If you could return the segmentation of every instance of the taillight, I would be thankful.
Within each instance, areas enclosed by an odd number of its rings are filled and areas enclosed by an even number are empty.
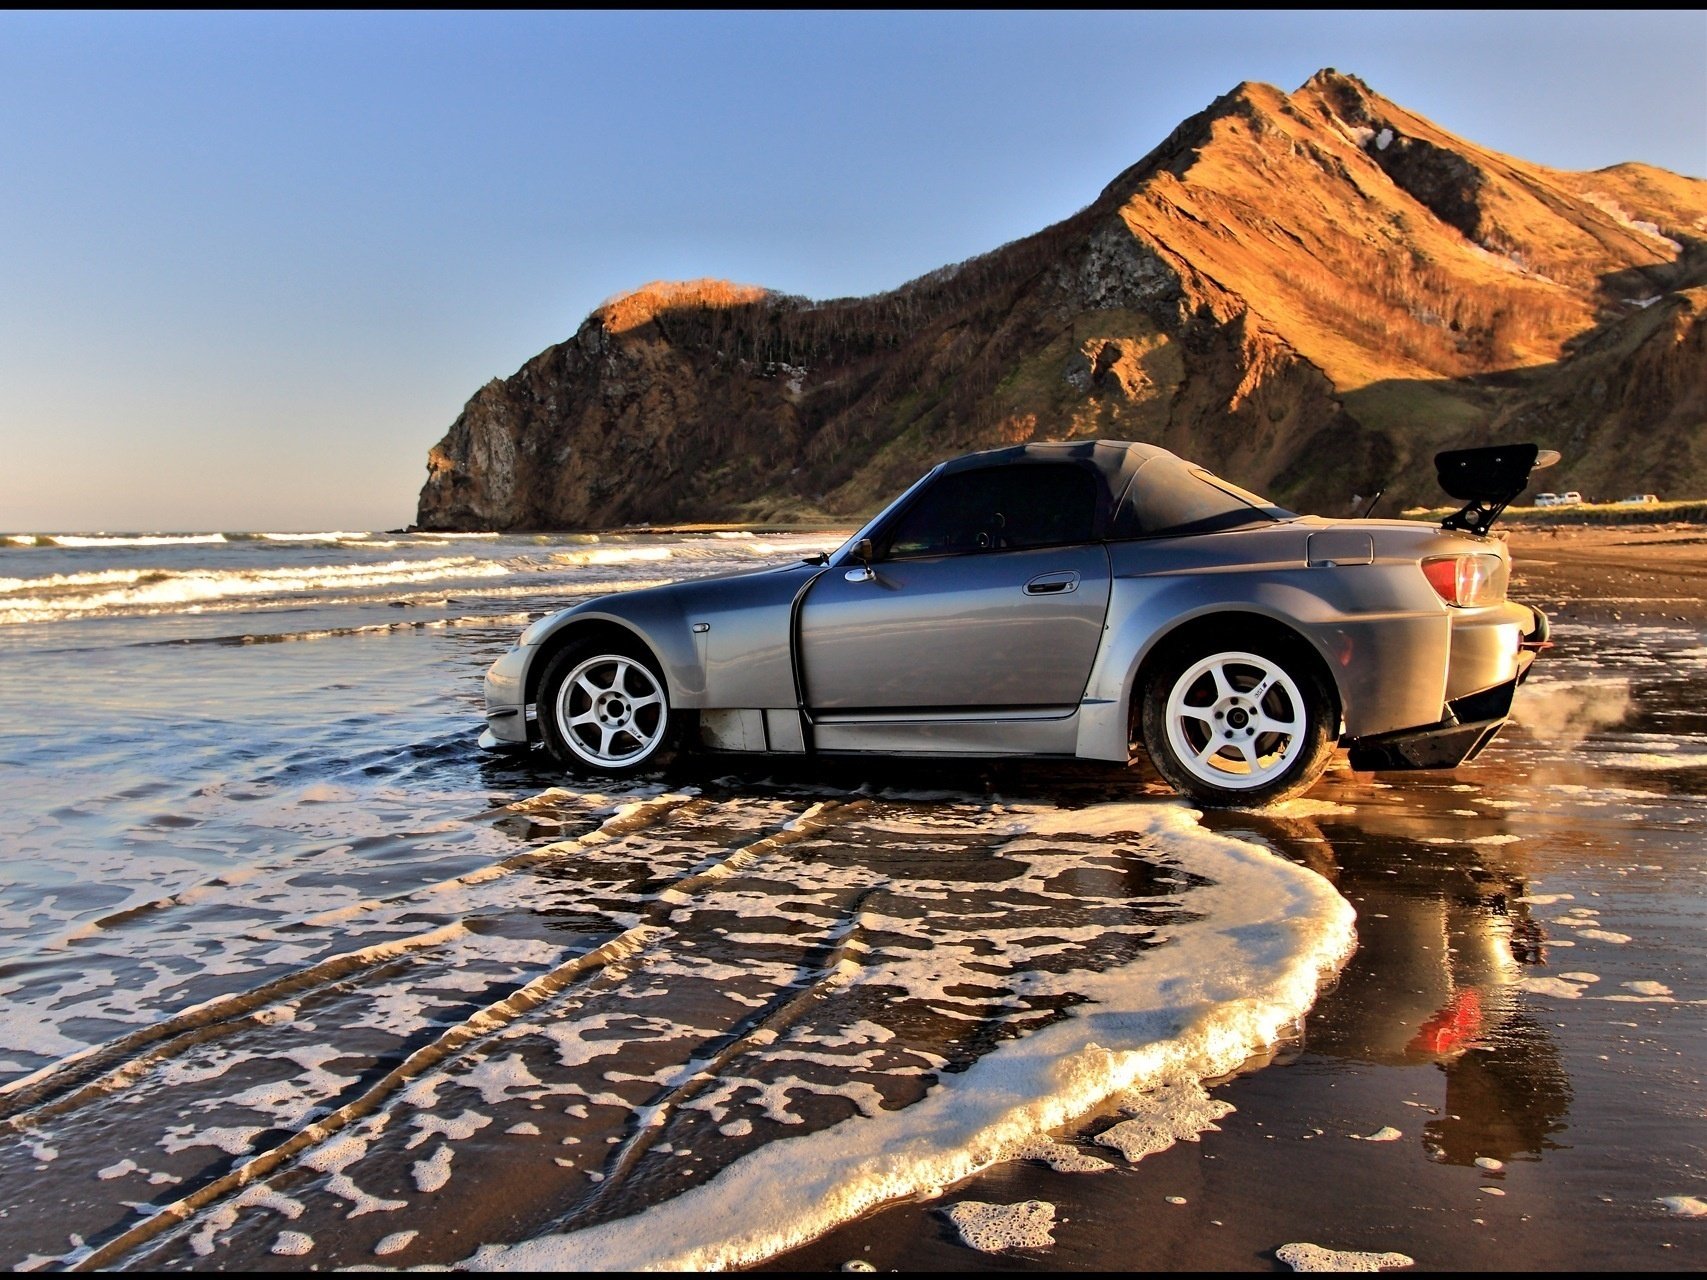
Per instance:
[[[1499,603],[1503,598],[1504,587],[1503,562],[1498,555],[1476,554],[1472,555],[1424,559],[1421,566],[1425,576],[1437,593],[1447,604],[1462,607],[1472,607]]]

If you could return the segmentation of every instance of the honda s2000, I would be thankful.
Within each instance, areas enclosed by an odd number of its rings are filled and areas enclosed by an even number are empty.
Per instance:
[[[955,458],[929,472],[832,554],[785,566],[608,595],[535,621],[486,676],[487,748],[543,743],[566,768],[616,774],[644,771],[678,746],[751,753],[1073,757],[1123,763],[1139,745],[1170,784],[1206,806],[1255,806],[1300,794],[1316,781],[1339,743],[1356,769],[1452,768],[1474,757],[1498,731],[1548,628],[1541,612],[1506,600],[1509,552],[1488,526],[1550,456],[1525,443],[1438,455],[1440,483],[1466,506],[1438,526],[1413,521],[1324,518],[1291,514],[1162,449],[1145,444],[1097,441],[1031,444]]]

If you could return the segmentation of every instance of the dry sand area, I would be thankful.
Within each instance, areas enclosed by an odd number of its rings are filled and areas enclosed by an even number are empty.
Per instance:
[[[1581,621],[1675,621],[1695,623],[1707,622],[1707,524],[1665,524],[1661,525],[1571,525],[1532,529],[1515,526],[1505,534],[1518,569],[1513,594],[1529,590],[1533,599],[1559,618]]]

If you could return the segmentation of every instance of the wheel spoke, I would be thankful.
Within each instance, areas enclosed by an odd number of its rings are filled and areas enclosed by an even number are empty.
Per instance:
[[[575,684],[590,699],[596,699],[601,694],[607,690],[593,683],[589,674],[583,674],[576,679]]]
[[[608,758],[611,754],[611,746],[617,732],[614,728],[607,726],[600,729],[601,738],[598,750],[599,755]]]
[[[567,726],[572,728],[584,724],[596,722],[597,717],[591,709],[578,715],[571,717],[567,722]]]
[[[632,709],[637,711],[643,708],[661,704],[663,700],[660,694],[655,691],[645,696],[630,698],[628,703]]]
[[[1212,728],[1211,712],[1209,707],[1200,708],[1187,705],[1183,705],[1178,709],[1181,716],[1199,721]]]
[[[1235,691],[1228,680],[1224,666],[1219,664],[1210,668],[1210,673],[1216,686],[1218,701],[1230,697]]]

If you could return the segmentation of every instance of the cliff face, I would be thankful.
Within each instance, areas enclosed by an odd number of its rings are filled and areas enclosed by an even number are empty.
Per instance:
[[[1287,504],[1336,514],[1383,485],[1394,502],[1436,500],[1430,456],[1439,448],[1523,436],[1566,453],[1547,484],[1605,496],[1703,486],[1707,456],[1707,183],[1632,164],[1583,175],[1550,170],[1477,148],[1330,70],[1290,93],[1245,83],[1190,119],[1077,215],[1032,236],[875,297],[818,302],[715,281],[649,286],[598,308],[573,337],[478,391],[430,455],[417,522],[428,530],[586,528],[641,522],[851,516],[871,510],[937,460],[971,449],[1027,440],[1103,436],[1155,441]]]

